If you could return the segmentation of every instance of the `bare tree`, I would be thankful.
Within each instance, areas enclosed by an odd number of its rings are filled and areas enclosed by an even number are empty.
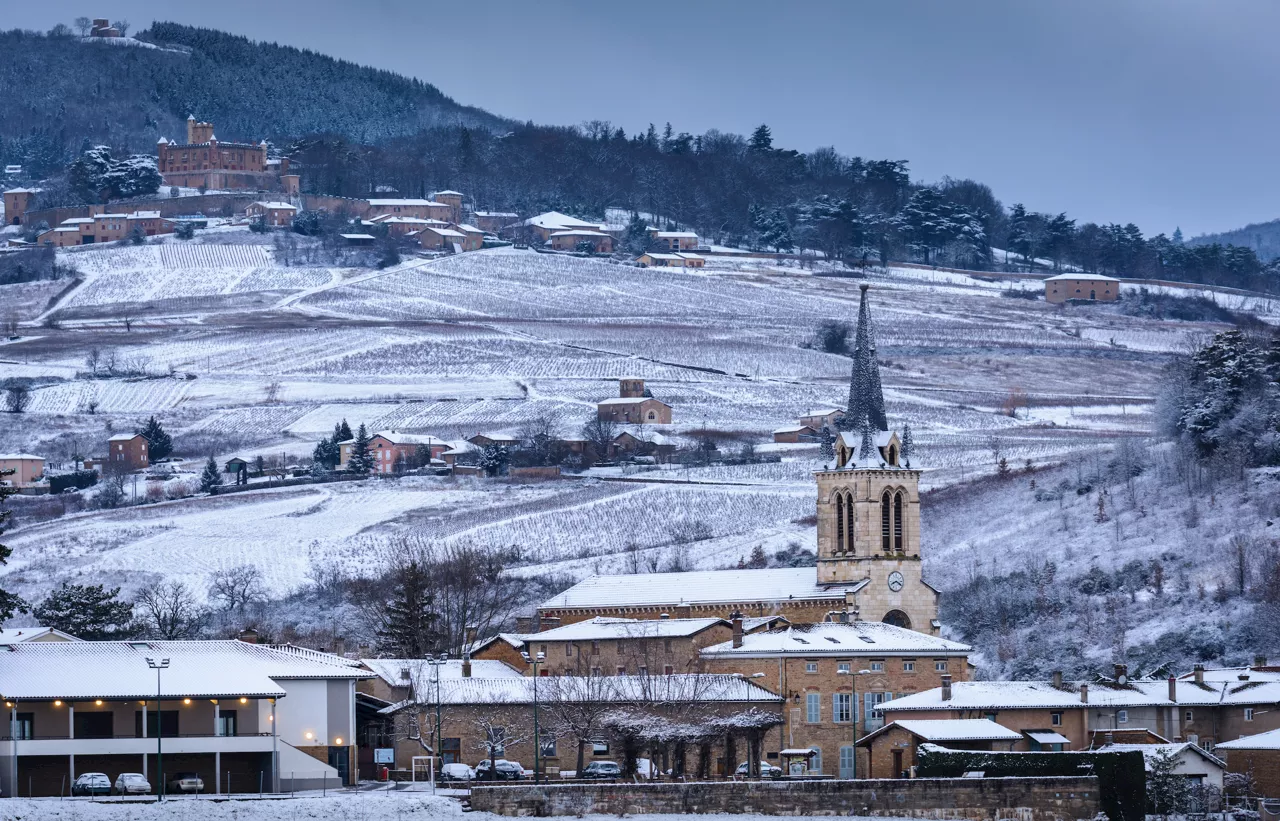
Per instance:
[[[255,565],[243,564],[235,567],[216,571],[209,576],[208,593],[210,599],[221,601],[226,611],[238,610],[242,614],[247,606],[251,603],[265,598],[265,590],[263,585],[261,572]]]
[[[6,390],[6,404],[7,408],[10,413],[22,413],[29,407],[31,399],[31,392],[27,385],[19,383],[11,383]]]
[[[129,29],[130,31],[131,25],[127,19],[122,19],[113,22],[112,26],[117,29],[122,37],[127,36]]]
[[[192,593],[183,583],[176,581],[158,581],[140,590],[134,600],[135,610],[139,615],[139,621],[148,635],[160,639],[188,639],[198,637],[203,628],[205,615]]]
[[[474,725],[480,732],[481,738],[476,744],[477,748],[484,753],[490,762],[489,776],[492,780],[497,778],[496,762],[504,757],[509,749],[529,740],[527,736],[513,734],[510,727],[499,718],[486,714],[475,719]]]
[[[521,427],[518,433],[522,450],[539,465],[552,464],[560,439],[560,422],[559,415],[553,412],[547,412],[527,420]]]
[[[5,315],[3,321],[0,326],[3,330],[3,335],[12,338],[16,338],[19,334],[19,327],[20,321],[16,311],[10,310]]]
[[[267,404],[275,404],[278,400],[282,385],[278,380],[274,380],[264,387],[264,399]]]
[[[598,417],[589,421],[582,429],[581,433],[583,438],[587,440],[594,454],[596,460],[602,460],[607,458],[614,440],[618,434],[618,424],[611,419]]]
[[[92,28],[92,21],[89,17],[83,16],[78,16],[73,22],[74,27],[79,31],[81,37],[87,36]]]
[[[599,675],[590,675],[588,671],[578,670],[579,675],[553,676],[541,680],[540,698],[548,717],[544,722],[545,729],[551,736],[573,739],[576,744],[576,772],[580,775],[584,769],[587,748],[605,737],[604,716],[616,709],[614,685],[616,679]]]

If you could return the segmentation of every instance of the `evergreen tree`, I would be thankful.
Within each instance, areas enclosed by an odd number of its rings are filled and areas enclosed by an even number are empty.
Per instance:
[[[628,252],[635,255],[640,255],[648,250],[651,241],[646,221],[641,218],[638,213],[633,212],[627,227],[623,243]]]
[[[482,452],[479,461],[479,465],[485,472],[488,477],[506,475],[509,466],[510,456],[508,448],[497,445],[487,445]]]
[[[1031,257],[1032,251],[1029,215],[1022,203],[1016,203],[1010,211],[1008,226],[1008,249],[1026,259]]]
[[[317,444],[313,452],[313,461],[323,469],[328,470],[335,468],[340,461],[340,449],[337,443],[328,438],[322,438]]]
[[[348,463],[348,468],[351,472],[361,475],[368,475],[374,467],[369,450],[370,437],[363,422],[358,427],[352,446]]]
[[[171,437],[163,428],[155,417],[151,416],[144,425],[136,429],[136,433],[141,435],[148,441],[148,455],[151,462],[161,460],[171,455],[173,448]]]
[[[1148,800],[1155,813],[1166,817],[1187,812],[1191,800],[1192,782],[1183,774],[1178,772],[1181,762],[1178,754],[1172,750],[1162,749],[1153,753],[1148,761],[1147,784]]]
[[[27,607],[24,601],[16,595],[0,589],[0,624],[12,617],[15,612],[26,612]],[[12,512],[5,507],[6,500],[17,492],[16,488],[6,484],[0,483],[0,537],[5,531],[5,524]],[[0,542],[0,565],[5,565],[13,550]],[[13,468],[6,471],[0,471],[0,477],[14,473]]]
[[[437,624],[439,615],[435,612],[431,573],[428,568],[416,559],[411,559],[396,570],[394,590],[382,616],[382,624],[376,634],[379,651],[394,658],[420,659],[438,651],[441,638]]]
[[[1180,246],[1184,244],[1184,238],[1182,233],[1180,227],[1176,227],[1174,232],[1172,236],[1172,242],[1176,245]]]
[[[762,124],[753,131],[748,144],[751,151],[764,152],[769,152],[772,148],[772,139],[771,130],[766,124]]]
[[[132,632],[133,610],[131,603],[118,600],[120,588],[107,589],[100,585],[76,585],[64,583],[33,609],[33,613],[42,625],[63,631],[87,641],[104,641],[128,638]]]
[[[208,458],[200,478],[200,488],[203,493],[213,493],[223,482],[221,472],[212,454]]]
[[[913,436],[909,424],[904,421],[902,434],[900,442],[901,448],[900,455],[902,464],[909,469],[911,464],[910,458],[914,448]]]
[[[834,447],[834,436],[829,426],[824,425],[821,432],[819,455],[822,460],[826,461],[834,459],[835,454]]]
[[[785,212],[781,209],[773,209],[762,214],[757,221],[756,228],[758,232],[760,244],[766,247],[771,247],[780,252],[790,251],[795,245],[792,235],[790,225]]]
[[[349,441],[353,438],[352,431],[344,417],[340,423],[336,424],[332,438],[333,443],[338,444]]]
[[[762,569],[768,567],[768,560],[762,545],[757,544],[753,549],[749,559],[743,563],[743,567],[751,569]]]

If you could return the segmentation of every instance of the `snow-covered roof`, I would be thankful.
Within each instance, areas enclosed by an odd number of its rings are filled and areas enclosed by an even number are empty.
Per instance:
[[[462,678],[462,659],[450,659],[439,665],[433,664],[424,659],[360,659],[361,663],[390,686],[404,686],[411,680],[419,692],[425,683],[434,683],[437,672],[442,681]],[[501,661],[476,659],[471,661],[473,676],[487,679],[522,678],[522,673]],[[405,671],[409,674],[406,680]]]
[[[898,720],[884,726],[876,735],[896,726],[930,742],[978,741],[982,740],[1001,741],[1021,741],[1022,734],[987,719],[936,719],[934,720]]]
[[[1145,744],[1111,743],[1099,748],[1104,751],[1121,752],[1140,752],[1144,755],[1145,770],[1150,771],[1156,756],[1162,753],[1170,753],[1178,756],[1189,750],[1201,758],[1221,768],[1226,768],[1226,762],[1206,751],[1198,745],[1187,742],[1180,743]]]
[[[71,225],[76,225],[90,223],[94,221],[94,217],[82,217],[78,218],[69,218],[61,222],[60,225],[64,226]]]
[[[425,199],[368,199],[367,201],[370,206],[431,206],[443,208],[449,208],[447,204]]]
[[[297,208],[289,203],[277,202],[258,201],[253,204],[267,209],[280,210],[297,210]]]
[[[1223,689],[1221,703],[1225,705],[1271,704],[1280,704],[1280,681],[1268,680],[1263,681],[1235,682],[1224,682],[1220,685]]]
[[[846,590],[857,590],[867,583],[865,579],[850,585],[818,586],[815,568],[776,568],[772,569],[743,569],[593,576],[544,602],[541,609],[562,609],[634,606],[638,605],[671,606],[684,603],[692,604],[776,603],[790,600],[843,599]]]
[[[825,416],[833,414],[842,414],[844,413],[843,409],[833,408],[822,408],[818,409],[812,409],[804,412],[800,416]]]
[[[391,430],[376,432],[371,438],[380,437],[394,444],[441,445],[448,445],[451,443],[426,434],[411,434]]]
[[[621,704],[653,702],[781,702],[783,698],[740,676],[721,674],[672,674],[667,675],[615,676],[556,676],[552,677],[460,678],[440,682],[439,704],[448,705],[511,704],[533,703],[535,685],[539,703],[562,702],[566,703],[603,701]],[[417,704],[424,706],[437,704],[434,681],[430,688],[420,692]],[[403,701],[379,711],[385,714],[393,713],[412,705],[411,701]]]
[[[3,191],[4,194],[38,193],[38,189],[24,188],[18,187],[20,188],[14,188]]]
[[[126,441],[132,441],[133,439],[142,437],[142,435],[137,433],[133,434],[122,433],[113,435],[108,439],[109,442]]]
[[[1201,674],[1204,682],[1239,682],[1242,675],[1247,676],[1249,681],[1280,681],[1280,667],[1273,667],[1269,666],[1261,667],[1236,667],[1204,669]],[[1178,678],[1189,680],[1194,679],[1196,673],[1192,672],[1184,674]]]
[[[1215,745],[1215,749],[1238,750],[1275,750],[1280,751],[1280,729],[1270,731],[1252,735],[1244,736],[1232,741],[1220,742]]]
[[[965,656],[973,649],[968,645],[881,622],[823,622],[791,625],[782,628],[758,632],[743,636],[741,647],[734,647],[731,641],[705,648],[702,654],[713,657],[798,655],[803,656],[877,656],[911,654],[939,656]]]
[[[32,454],[18,453],[13,453],[11,454],[0,454],[0,461],[21,460],[35,460],[44,461],[44,457]],[[26,628],[29,629],[36,629],[34,628]]]
[[[1024,731],[1029,738],[1041,744],[1071,744],[1070,739],[1056,732],[1047,730],[1033,730],[1029,731]]]
[[[11,644],[40,640],[51,641],[77,642],[82,640],[74,636],[54,628],[42,626],[34,626],[30,627],[10,628],[0,630],[0,645]],[[0,456],[0,460],[11,457]]]
[[[430,231],[442,237],[448,237],[465,238],[465,234],[451,229],[432,226],[428,226],[422,230],[425,231]]]
[[[300,648],[254,644],[233,640],[210,641],[98,642],[23,642],[0,648],[0,696],[11,699],[142,699],[156,696],[156,674],[147,664],[147,658],[168,658],[170,662],[159,682],[164,697],[272,697],[286,694],[275,679],[357,679],[371,676],[342,658]]]
[[[600,224],[577,219],[556,211],[543,213],[525,220],[525,225],[551,230],[561,230],[573,228],[587,228],[600,229]]]
[[[801,425],[797,426],[792,426],[775,429],[773,432],[775,434],[800,432],[806,430],[813,431],[813,428],[807,425]]]
[[[697,234],[693,232],[667,231],[658,231],[655,237],[662,238],[697,238]]]
[[[508,434],[494,433],[477,433],[471,439],[483,437],[494,442],[502,442],[517,443],[520,441],[518,437]]]
[[[637,638],[666,638],[691,636],[717,625],[729,626],[726,620],[718,618],[676,618],[641,620],[625,618],[596,617],[591,619],[524,636],[526,642],[545,641],[583,641]]]
[[[467,224],[456,224],[456,229],[465,233],[478,234],[483,234],[484,232],[480,229],[474,226]]]
[[[466,196],[461,192],[450,190],[444,190],[431,193],[432,198],[441,195]]]
[[[606,237],[608,235],[597,230],[583,229],[567,229],[556,231],[550,234],[553,237],[579,236],[596,237]]]
[[[472,211],[473,214],[479,217],[495,217],[518,218],[518,213],[514,212],[482,211]]]
[[[1118,283],[1120,281],[1118,277],[1084,273],[1069,273],[1046,278],[1044,281],[1048,282],[1065,281],[1101,281]]]
[[[160,211],[156,210],[152,211],[143,211],[139,210],[128,215],[127,219],[155,219],[160,218]]]
[[[1060,689],[1049,682],[1031,681],[954,682],[950,700],[943,701],[941,687],[896,698],[879,706],[885,713],[906,710],[1042,709],[1049,708],[1107,707],[1116,708],[1143,706],[1207,706],[1219,703],[1220,692],[1218,687],[1201,688],[1192,682],[1177,682],[1177,702],[1168,700],[1168,685],[1166,681],[1137,681],[1122,685],[1111,685],[1106,682],[1066,682]],[[1088,703],[1081,702],[1080,683],[1088,684]]]
[[[390,225],[391,224],[430,225],[448,225],[444,222],[439,220],[407,216],[397,216],[384,215],[374,218],[373,222],[379,222]]]
[[[350,234],[340,234],[340,237],[347,239],[364,239],[373,240],[377,238],[372,235],[363,233],[352,233]]]

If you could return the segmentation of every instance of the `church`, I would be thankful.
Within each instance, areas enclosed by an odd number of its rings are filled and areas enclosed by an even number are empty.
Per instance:
[[[536,622],[520,632],[537,632],[598,617],[641,619],[708,617],[728,618],[737,613],[750,618],[782,616],[794,624],[839,620],[881,622],[932,635],[939,634],[938,592],[923,580],[920,537],[919,470],[911,467],[911,436],[908,428],[898,432],[889,429],[876,355],[875,336],[868,302],[867,285],[862,284],[848,405],[832,449],[833,462],[817,472],[817,568],[750,569],[594,576],[548,600],[537,609]]]

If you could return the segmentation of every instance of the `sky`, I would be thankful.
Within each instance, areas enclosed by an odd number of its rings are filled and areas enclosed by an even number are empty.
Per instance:
[[[129,20],[135,33],[155,19],[168,19],[301,47],[421,78],[459,101],[517,119],[559,125],[606,119],[631,132],[670,121],[677,131],[749,133],[760,122],[771,126],[776,146],[807,151],[823,145],[866,158],[906,159],[915,182],[968,177],[988,183],[1003,202],[1095,222],[1135,222],[1149,235],[1181,228],[1188,237],[1279,217],[1280,165],[1272,161],[1280,108],[1272,104],[1280,54],[1272,42],[1280,24],[1280,4],[1272,0],[888,0],[646,0],[640,3],[615,0],[487,0],[463,3],[432,0],[280,0],[270,3],[235,0],[172,6],[139,0],[68,1],[54,4],[19,3],[0,16],[0,26],[45,29],[81,15]]]

